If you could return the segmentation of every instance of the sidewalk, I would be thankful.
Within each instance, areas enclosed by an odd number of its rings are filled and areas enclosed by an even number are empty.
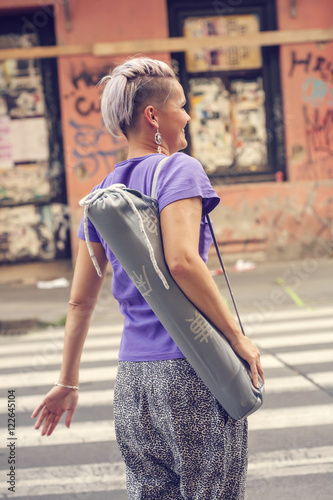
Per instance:
[[[292,306],[311,308],[322,305],[333,305],[333,260],[304,259],[296,262],[256,263],[253,270],[238,273],[230,263],[227,267],[228,274],[240,312],[247,313],[254,311],[264,312],[269,309]],[[23,333],[39,326],[54,325],[63,325],[66,317],[72,273],[71,261],[43,264],[39,263],[25,264],[0,268],[0,334]],[[100,297],[92,320],[94,324],[119,322],[120,316],[117,303],[111,294],[111,272],[105,279]],[[41,289],[36,286],[41,281],[49,282],[64,277],[63,283],[67,281],[68,287]],[[223,275],[217,275],[215,279],[221,293],[232,309],[231,301]],[[210,259],[209,268],[213,271],[218,269],[217,259]]]

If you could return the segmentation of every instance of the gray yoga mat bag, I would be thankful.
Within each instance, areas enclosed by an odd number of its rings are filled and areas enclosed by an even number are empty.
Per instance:
[[[160,229],[158,203],[154,198],[158,172],[167,158],[164,158],[159,164],[154,175],[151,198],[135,190],[127,189],[125,185],[115,184],[103,189],[95,190],[80,201],[80,205],[84,207],[86,243],[98,274],[101,275],[100,270],[89,241],[87,222],[87,216],[101,235],[131,279],[196,372],[230,416],[236,419],[242,419],[254,412],[262,405],[264,392],[263,383],[258,390],[253,386],[250,372],[246,363],[237,356],[226,339],[198,310],[187,298],[172,278],[165,262]]]

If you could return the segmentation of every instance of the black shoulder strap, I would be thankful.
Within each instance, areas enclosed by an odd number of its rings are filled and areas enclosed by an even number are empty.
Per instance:
[[[220,251],[218,245],[217,240],[215,235],[210,217],[206,214],[206,219],[208,223],[212,236],[216,251],[222,270],[228,287],[229,291],[233,304],[239,323],[242,333],[245,335],[244,329],[241,321],[234,297],[228,277],[228,276],[225,269]]]

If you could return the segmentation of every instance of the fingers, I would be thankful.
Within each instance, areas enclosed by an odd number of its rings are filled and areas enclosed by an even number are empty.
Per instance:
[[[259,363],[258,371],[261,378],[263,382],[265,381],[264,377],[264,373],[261,363]]]
[[[39,406],[35,408],[35,409],[31,415],[31,419],[32,418],[38,417],[37,416],[41,410],[45,407],[45,401],[43,401]]]
[[[48,410],[45,410],[49,413],[48,414],[45,419],[45,420],[41,434],[43,436],[50,436],[55,428],[59,422],[63,413],[63,411],[60,415],[58,414],[53,413]]]
[[[46,433],[47,436],[50,436],[55,428],[59,422],[61,418],[61,415],[54,415],[54,416],[53,420],[50,421],[50,425],[49,426]]]
[[[35,424],[34,428],[37,430],[39,429],[42,424],[44,420],[47,416],[48,415],[48,411],[45,405],[44,404],[42,411],[39,416]],[[36,415],[38,414],[40,410],[36,413]],[[34,414],[36,411],[35,409],[35,411]]]
[[[70,425],[72,421],[74,413],[74,410],[67,410],[66,418],[65,420],[65,424],[69,429],[70,427]]]
[[[253,384],[256,388],[260,388],[259,375],[263,383],[264,381],[264,374],[262,366],[260,360],[260,353],[256,362],[255,360],[252,365],[250,365],[253,383]]]
[[[257,388],[259,388],[259,383],[258,372],[256,364],[255,364],[250,367],[251,369],[252,379],[253,385]]]

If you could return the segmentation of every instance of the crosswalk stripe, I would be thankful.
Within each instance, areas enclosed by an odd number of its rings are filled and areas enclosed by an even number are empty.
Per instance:
[[[298,391],[310,391],[316,389],[310,380],[299,375],[295,375],[291,377],[285,377],[267,378],[265,384],[266,394],[275,394]],[[79,403],[80,408],[85,408],[97,406],[108,406],[112,404],[114,391],[109,389],[97,391],[80,390]],[[17,404],[17,409],[20,413],[27,412],[32,412],[35,407],[42,401],[43,394],[38,395],[20,395]],[[7,398],[0,398],[0,414],[7,413]],[[333,386],[333,374],[329,372],[330,377],[329,380],[326,373],[325,375],[324,384]],[[316,379],[318,374],[311,374],[309,378],[313,379],[316,383],[320,382]]]
[[[121,462],[116,462],[112,463],[94,463],[78,465],[37,468],[20,469],[17,491],[21,495],[37,498],[43,495],[67,495],[71,494],[79,498],[87,498],[85,494],[92,491],[97,492],[104,491],[125,490],[125,465]],[[0,493],[0,498],[8,498],[7,494]]]
[[[79,408],[86,408],[100,406],[111,406],[113,401],[113,397],[114,391],[111,389],[102,390],[90,391],[80,390],[79,401]],[[27,412],[31,413],[41,402],[44,394],[38,395],[20,395],[17,401],[17,409],[20,413]],[[0,398],[0,414],[7,413],[7,398]]]
[[[15,356],[15,366],[21,366],[44,367],[50,364],[60,363],[62,355],[62,341],[58,343],[44,343],[37,346],[29,345],[19,347],[20,351]],[[263,349],[282,347],[289,347],[314,344],[318,345],[331,342],[333,345],[333,333],[327,332],[320,332],[309,335],[295,335],[276,337],[251,337],[253,342]],[[120,342],[120,338],[116,337],[106,338],[94,338],[92,337],[87,339],[83,352],[82,361],[114,360],[118,360],[118,353]],[[13,366],[12,358],[2,353],[0,364],[0,368],[9,368]],[[13,347],[11,350],[13,355],[15,354]],[[332,350],[326,350],[326,352],[332,352]],[[333,360],[333,357],[327,361]]]
[[[5,358],[9,355],[28,353],[44,354],[46,355],[54,353],[62,353],[63,343],[63,336],[59,337],[48,338],[41,342],[25,343],[20,343],[13,346],[13,344],[1,345],[1,352],[0,359]],[[85,343],[85,348],[101,347],[101,348],[120,345],[120,336],[115,334],[111,336],[100,336],[96,337],[88,335],[87,339]]]
[[[265,384],[266,394],[278,394],[297,391],[310,391],[315,390],[315,386],[311,381],[312,379],[315,383],[326,386],[333,386],[333,372],[328,373],[318,374],[316,373],[307,375],[311,380],[310,380],[299,375],[295,375],[290,377],[285,377],[267,378]],[[107,406],[112,404],[113,398],[113,390],[108,389],[96,391],[80,390],[79,407]],[[43,396],[44,395],[32,395],[28,396],[20,395],[17,409],[21,412],[31,412],[40,402]],[[7,398],[0,398],[0,414],[7,412]]]
[[[75,422],[75,416],[74,419],[69,430],[63,423],[59,423],[52,436],[41,436],[41,430],[35,430],[33,426],[35,421],[31,421],[31,426],[19,426],[16,432],[17,441],[17,445],[19,449],[28,447],[60,445],[64,445],[84,443],[115,441],[114,421],[110,419],[101,421],[102,420],[95,421]]]
[[[10,375],[10,382],[11,388],[16,389],[27,386],[35,386],[53,384],[57,379],[59,375],[59,370],[46,371],[48,370],[39,371],[51,364],[60,363],[60,357],[36,357],[31,358],[25,357],[15,359],[15,368],[17,372]],[[305,364],[315,364],[323,362],[329,362],[333,360],[333,350],[299,351],[298,352],[278,353],[279,360],[274,355],[266,354],[262,354],[261,359],[264,369],[278,368],[285,367],[284,363],[296,365]],[[81,369],[81,382],[109,381],[114,380],[117,366],[108,366],[104,367],[90,368],[85,367]],[[107,361],[117,361],[118,357],[118,349],[113,350],[95,351],[84,351],[82,358],[82,362]],[[8,382],[3,376],[0,380],[0,389],[8,389]],[[8,360],[1,368],[13,366],[12,358],[8,358]]]
[[[265,390],[266,394],[279,394],[288,392],[301,391],[310,391],[316,389],[313,383],[307,379],[299,375],[295,375],[290,377],[279,377],[273,378],[265,377]]]
[[[310,474],[325,474],[333,471],[333,446],[323,446],[321,447],[307,448],[284,450],[280,450],[251,454],[249,458],[248,475],[249,480],[257,480],[263,478],[292,476]]]
[[[278,394],[297,391],[310,391],[315,390],[312,380],[319,385],[328,386],[333,386],[333,372],[328,373],[318,374],[316,373],[307,375],[311,380],[310,380],[299,375],[295,375],[291,377],[285,377],[267,378],[265,384],[266,394]],[[112,404],[113,400],[113,390],[106,389],[106,390],[87,391],[83,390],[80,391],[79,404],[80,408],[99,406],[108,406]],[[35,407],[40,403],[43,395],[34,395],[26,396],[20,395],[17,409],[21,412],[32,412]],[[7,398],[0,398],[0,414],[7,413]]]
[[[33,387],[53,385],[57,380],[59,376],[59,370],[41,371],[34,370],[30,367],[17,367],[17,373],[10,374],[10,381],[4,377],[0,377],[0,389],[15,389],[15,390],[26,387]],[[89,368],[85,368],[80,371],[80,384],[92,382],[107,382],[115,380],[117,365],[112,366]],[[278,368],[284,366],[279,360],[277,360],[272,356],[262,356],[263,364],[264,368]]]
[[[300,476],[314,474],[331,474],[333,471],[333,466],[332,447],[324,447],[320,448],[304,448],[299,454],[299,450],[292,450],[288,451],[287,456],[285,450],[276,457],[276,453],[266,453],[259,461],[257,456],[250,456],[250,460],[248,468],[248,480],[255,480],[277,477]]]
[[[278,355],[281,360],[287,364],[292,365],[310,364],[314,364],[328,362],[333,362],[333,349],[313,349],[315,350],[299,351],[283,353],[279,352]],[[332,367],[333,370],[333,364]]]
[[[303,332],[309,330],[315,331],[320,328],[329,328],[333,331],[333,317],[331,318],[318,318],[311,320],[311,318],[307,319],[300,320],[294,321],[285,321],[280,323],[275,321],[271,322],[253,323],[255,324],[250,325],[249,324],[250,328],[245,327],[245,331],[252,335],[258,336],[258,334],[263,335],[293,331],[291,332],[299,331]]]
[[[311,448],[306,447],[302,448],[284,450],[276,450],[267,452],[251,453],[251,461],[249,465],[249,470],[259,470],[263,463],[266,464],[267,468],[279,466],[292,465],[304,465],[308,463],[314,464],[315,463],[333,463],[333,446],[330,445],[326,446],[319,446]]]
[[[269,409],[263,409],[258,411],[249,418],[249,427],[250,431],[290,428],[306,427],[322,425],[333,425],[333,407],[332,403],[327,405],[321,405],[301,406],[289,408]]]
[[[305,334],[282,336],[275,336],[263,338],[261,337],[251,336],[251,340],[258,345],[263,348],[291,347],[305,345],[316,345],[328,343],[333,343],[333,332],[317,332],[317,331],[310,334]]]
[[[248,481],[252,481],[262,479],[269,479],[275,477],[288,477],[303,476],[323,474],[333,474],[333,463],[312,464],[301,466],[291,464],[284,467],[265,468],[265,463],[261,464],[261,469],[251,470],[248,474]]]
[[[50,365],[60,365],[62,355],[60,351],[50,351],[43,354],[38,352],[33,355],[28,354],[15,356],[15,369],[22,368],[26,371],[37,370],[45,368]],[[292,362],[313,364],[318,362],[333,361],[333,349],[318,349],[311,351],[299,351],[291,353],[279,353],[279,357],[287,363],[289,358],[292,358]],[[92,343],[84,348],[82,356],[82,363],[86,362],[109,361],[118,361],[119,347],[111,348],[107,345],[103,346],[103,349],[90,349],[96,345]],[[277,368],[283,366],[282,362],[275,359],[273,355],[267,354],[262,354],[261,358],[264,368]],[[13,368],[13,361],[11,357],[6,357],[0,361],[0,369]],[[273,347],[273,345],[266,345],[261,340],[253,342],[259,347],[263,349]]]
[[[41,369],[53,364],[59,364],[60,367],[62,355],[62,351],[59,351],[51,352],[43,354],[38,352],[35,354],[28,353],[25,355],[15,356],[15,368],[24,367],[36,370]],[[81,358],[82,363],[86,362],[103,361],[118,361],[119,347],[118,345],[115,349],[105,347],[103,350],[89,350],[87,346],[83,349],[82,360]],[[0,361],[0,369],[11,368],[13,367],[13,359],[8,357],[5,358]]]
[[[282,321],[286,319],[302,319],[307,318],[311,319],[316,318],[321,318],[327,316],[333,316],[333,306],[327,306],[319,307],[315,309],[306,309],[302,308],[292,309],[283,309],[279,310],[274,308],[265,309],[261,303],[262,307],[260,307],[260,303],[254,306],[254,310],[250,313],[243,313],[242,318],[245,323],[252,324],[260,324],[266,321],[268,322],[273,321]]]
[[[29,370],[17,369],[18,373],[14,373],[9,376],[7,380],[5,377],[0,378],[0,389],[17,389],[21,387],[33,387],[49,385],[53,385],[57,380],[59,376],[59,370],[45,371],[32,371],[30,367]],[[117,368],[117,366],[105,366],[107,367],[86,368],[80,372],[80,384],[99,381],[110,381],[115,379]]]
[[[71,444],[95,442],[115,441],[114,422],[111,420],[98,420],[100,421],[73,422],[69,430],[61,424],[50,437],[42,437],[39,431],[34,430],[31,426],[27,427],[19,427],[16,433],[18,445],[22,448],[26,447],[45,446],[65,444]],[[310,406],[286,408],[272,409],[262,409],[249,417],[249,428],[251,432],[276,429],[307,427],[322,425],[333,425],[333,405],[314,405]]]
[[[19,485],[21,495],[36,497],[49,494],[85,493],[91,491],[104,491],[125,490],[125,466],[123,462],[103,462],[69,466],[51,466],[42,468],[28,468],[20,470]],[[288,451],[287,458],[285,449],[272,452],[250,455],[248,474],[248,480],[251,481],[266,478],[311,474],[324,474],[333,472],[333,450],[331,446],[326,447],[308,448]],[[0,498],[6,498],[5,495],[0,494]]]
[[[328,372],[311,373],[307,376],[311,379],[317,384],[323,387],[333,387],[333,370]]]

